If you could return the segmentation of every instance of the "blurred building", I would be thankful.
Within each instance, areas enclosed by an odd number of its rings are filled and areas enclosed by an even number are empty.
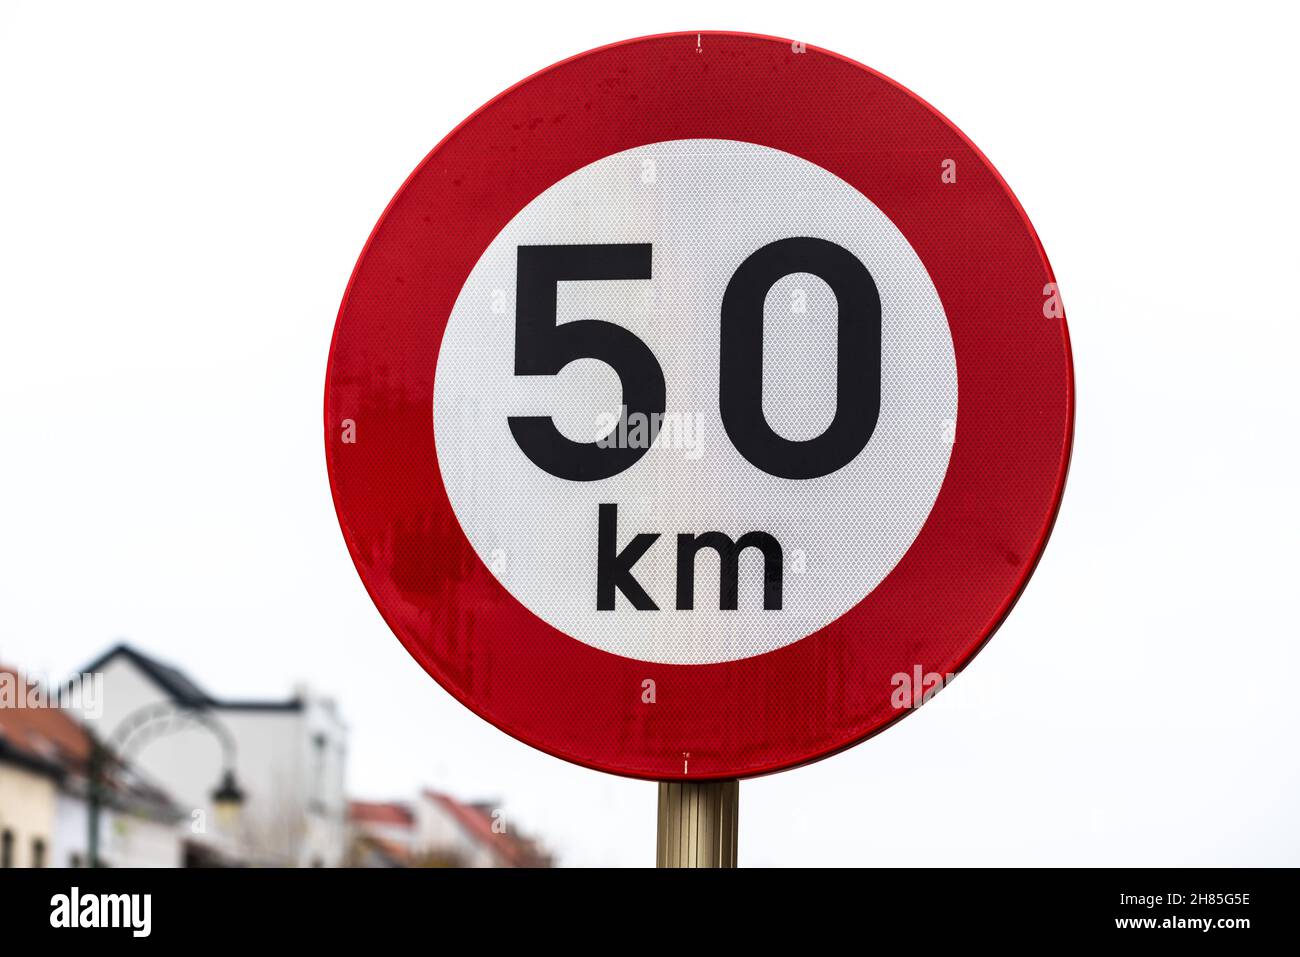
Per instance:
[[[349,806],[349,866],[382,868],[415,866],[417,856],[413,813],[408,806],[400,803],[352,801]]]
[[[52,703],[38,706],[0,706],[0,862],[1,866],[75,867],[88,865],[91,804],[89,796],[93,742],[83,726]],[[100,863],[112,867],[179,867],[183,861],[182,834],[179,824],[184,815],[166,793],[121,760],[107,759],[103,765],[98,813]],[[26,679],[13,669],[0,669],[0,675],[27,686]]]
[[[102,716],[96,719],[83,712],[83,719],[105,740],[121,723],[146,709],[202,714],[221,728],[232,743],[235,778],[245,797],[234,837],[238,857],[248,863],[287,866],[338,866],[344,862],[347,845],[347,808],[344,788],[347,731],[333,701],[300,688],[290,699],[271,701],[233,701],[214,698],[178,669],[122,643],[82,669],[84,673],[103,673]],[[213,794],[221,782],[223,756],[221,739],[205,726],[183,724],[138,749],[133,762],[171,794],[187,812],[192,859],[217,861],[231,858],[230,836],[215,812]]]
[[[55,809],[61,770],[47,748],[43,747],[39,739],[28,734],[22,720],[27,709],[0,706],[0,868],[48,866],[55,821]],[[0,674],[19,680],[17,673],[9,669],[0,669]]]
[[[351,802],[350,811],[351,835],[349,861],[353,867],[409,867],[432,866],[465,867],[552,867],[553,859],[536,840],[516,832],[498,809],[489,802],[465,803],[445,794],[424,790],[412,802]]]

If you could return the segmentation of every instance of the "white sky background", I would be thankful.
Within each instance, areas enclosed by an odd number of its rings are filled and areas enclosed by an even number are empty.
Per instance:
[[[1079,410],[1074,462],[1059,524],[1033,582],[1007,624],[952,688],[890,731],[831,760],[742,785],[741,864],[1300,864],[1296,593],[1298,321],[1297,14],[1276,6],[1089,4],[1070,16],[1036,5],[913,4],[897,15],[881,4],[653,2],[624,4],[546,5],[267,4],[0,3],[0,661],[55,675],[84,663],[120,637],[177,664],[219,696],[285,696],[298,679],[338,696],[352,728],[350,782],[359,797],[405,797],[421,784],[503,801],[510,817],[548,838],[568,864],[652,864],[655,786],[571,767],[514,741],[456,704],[403,651],[367,598],[342,541],[328,491],[320,420],[327,348],[343,288],[370,228],[408,173],[450,128],[499,91],[554,61],[616,39],[701,26],[792,36],[870,64],[930,100],[980,146],[1016,191],[1042,238],[1061,284],[1075,349]]]

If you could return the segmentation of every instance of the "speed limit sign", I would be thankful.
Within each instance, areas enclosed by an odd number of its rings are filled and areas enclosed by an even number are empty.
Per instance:
[[[1005,183],[971,142],[923,101],[874,71],[813,46],[748,35],[694,32],[624,42],[571,58],[524,81],[477,111],[433,149],[390,203],[361,255],[342,303],[330,355],[325,410],[327,460],[339,521],[361,577],[384,618],[415,659],[457,699],[514,737],[562,758],[611,772],[660,780],[737,778],[774,771],[831,754],[882,730],[969,662],[1011,609],[1043,550],[1063,492],[1074,417],[1068,332],[1053,277],[1033,229]]]

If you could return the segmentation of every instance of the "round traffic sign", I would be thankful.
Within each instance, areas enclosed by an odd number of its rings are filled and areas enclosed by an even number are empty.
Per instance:
[[[803,44],[738,34],[691,33],[632,40],[580,55],[533,76],[478,110],[430,153],[394,198],[367,243],[345,295],[331,348],[325,411],[327,459],[338,516],[358,571],[386,621],[420,664],[461,702],[515,737],[555,755],[606,771],[656,779],[745,777],[793,766],[857,743],[909,712],[968,662],[1006,615],[1040,556],[1060,501],[1069,455],[1074,410],[1069,345],[1057,287],[1030,223],[997,172],[960,132],[916,96],[863,66]]]

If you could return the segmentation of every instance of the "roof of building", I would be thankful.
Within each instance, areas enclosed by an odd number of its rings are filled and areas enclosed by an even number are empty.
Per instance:
[[[224,710],[301,711],[304,702],[297,696],[286,700],[264,701],[221,700],[210,695],[178,668],[144,653],[125,643],[119,643],[80,670],[83,674],[101,671],[112,660],[122,657],[131,663],[176,703],[189,707]]]
[[[535,841],[496,826],[499,821],[490,802],[466,803],[439,792],[426,790],[422,793],[428,799],[442,806],[472,840],[488,849],[502,864],[512,867],[547,867],[551,865],[551,859]]]
[[[53,763],[35,756],[23,748],[17,746],[7,740],[3,728],[0,728],[0,764],[6,764],[21,767],[31,772],[58,780],[62,778],[63,770]]]
[[[42,763],[60,772],[68,771],[83,772],[87,766],[91,751],[90,739],[84,729],[66,713],[55,707],[8,706],[0,708],[0,738],[9,753],[25,757],[31,762]],[[0,665],[0,675],[17,685],[27,688],[29,684],[23,675],[15,669]]]
[[[378,802],[350,801],[349,806],[349,819],[356,823],[385,825],[401,827],[412,827],[414,823],[414,815],[410,807],[398,802]]]

